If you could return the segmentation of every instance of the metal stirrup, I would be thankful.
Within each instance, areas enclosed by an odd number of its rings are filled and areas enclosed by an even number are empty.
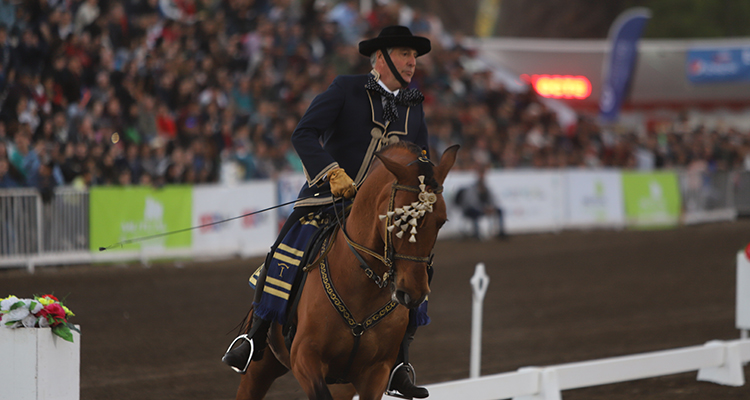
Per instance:
[[[246,363],[243,369],[240,369],[234,366],[229,366],[236,372],[242,374],[246,372],[249,365],[252,359],[254,351],[254,343],[253,339],[248,336],[248,334],[242,334],[235,338],[229,346],[225,354],[230,352],[233,348],[235,344],[238,340],[244,340],[248,342],[250,346],[250,350],[248,358]]]
[[[392,370],[390,375],[387,387],[385,394],[389,396],[396,397],[404,399],[412,399],[412,397],[407,397],[402,394],[396,390],[391,389],[392,382],[396,372],[400,368],[405,368],[411,380],[412,384],[416,385],[416,373],[413,367],[410,363],[401,363]]]

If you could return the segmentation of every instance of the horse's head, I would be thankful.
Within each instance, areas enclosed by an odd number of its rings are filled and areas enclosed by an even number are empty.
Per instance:
[[[376,208],[381,222],[377,229],[386,249],[386,260],[392,263],[392,296],[395,301],[409,308],[415,308],[423,302],[430,291],[428,282],[427,267],[432,263],[432,252],[439,230],[447,220],[446,205],[442,195],[443,182],[454,163],[459,146],[455,145],[447,149],[443,154],[438,164],[434,165],[421,154],[421,150],[415,145],[400,142],[383,149],[376,155],[390,174],[391,185],[381,185],[382,190],[377,196]],[[389,174],[373,174],[383,176],[385,180]]]

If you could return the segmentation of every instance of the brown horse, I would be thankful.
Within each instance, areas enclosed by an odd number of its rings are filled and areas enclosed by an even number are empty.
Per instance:
[[[458,145],[447,149],[436,166],[423,158],[417,146],[399,142],[380,150],[368,177],[359,189],[343,229],[338,229],[329,246],[328,253],[316,269],[308,274],[296,315],[297,331],[290,351],[285,347],[280,324],[274,324],[269,331],[268,342],[273,354],[267,352],[263,360],[251,362],[247,372],[241,380],[236,399],[249,400],[262,399],[273,381],[291,369],[309,399],[324,400],[339,398],[351,398],[356,390],[362,400],[382,399],[409,321],[409,309],[419,306],[430,292],[427,269],[438,232],[447,219],[445,202],[441,193],[444,180],[455,161]],[[350,385],[329,388],[327,383],[342,382]]]

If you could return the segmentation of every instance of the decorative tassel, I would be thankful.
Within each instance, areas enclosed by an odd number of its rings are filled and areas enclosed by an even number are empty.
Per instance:
[[[386,213],[387,217],[392,217],[395,213],[396,212],[390,211],[389,211]]]
[[[403,231],[399,231],[396,235],[399,239],[403,237]]]
[[[414,235],[411,235],[410,240],[409,238],[409,242],[414,243],[416,242],[416,239]]]
[[[391,232],[393,231],[395,227],[394,225],[390,225],[390,227],[389,225],[387,229],[390,233]]]
[[[379,218],[382,222],[386,217],[386,215],[379,215]]]
[[[417,234],[417,230],[416,227],[412,227],[411,231],[409,232],[412,234]]]

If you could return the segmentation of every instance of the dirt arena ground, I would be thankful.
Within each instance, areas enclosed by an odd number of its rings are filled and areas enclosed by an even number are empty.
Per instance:
[[[514,236],[508,240],[487,242],[461,240],[437,242],[436,269],[430,301],[432,324],[419,330],[411,351],[421,384],[468,378],[469,371],[471,290],[469,282],[477,262],[485,262],[490,280],[484,311],[485,318],[482,361],[482,375],[513,371],[523,366],[547,365],[697,345],[716,339],[731,340],[740,336],[734,326],[736,253],[750,242],[750,220],[653,231],[598,231]],[[219,361],[249,303],[252,292],[245,281],[261,259],[202,263],[164,263],[145,267],[140,265],[39,268],[33,276],[21,270],[0,271],[0,297],[11,293],[22,297],[50,292],[66,299],[66,304],[78,315],[71,321],[82,325],[81,399],[186,400],[232,400],[240,378]],[[750,384],[737,388],[696,381],[696,373],[683,374],[562,392],[564,400],[750,399]],[[277,381],[267,399],[305,399],[291,373]]]

